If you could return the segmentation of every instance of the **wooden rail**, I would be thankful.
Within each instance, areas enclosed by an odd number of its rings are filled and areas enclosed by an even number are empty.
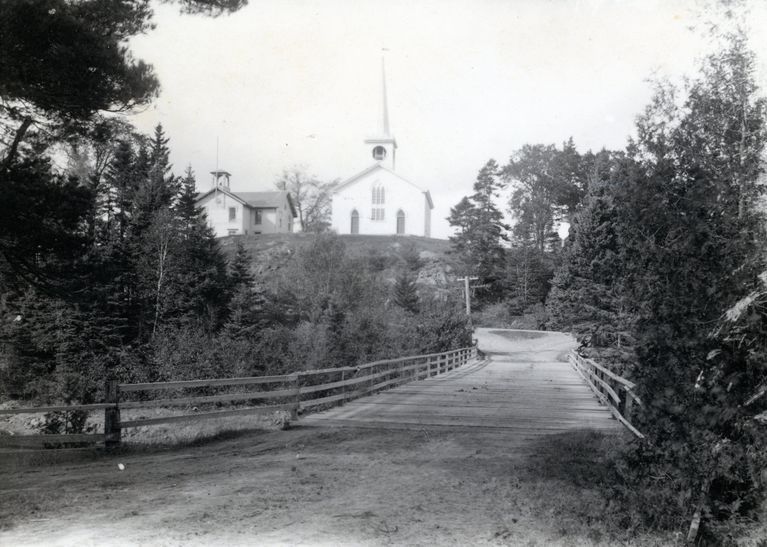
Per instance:
[[[630,422],[635,403],[641,406],[642,402],[634,391],[635,387],[634,383],[614,373],[590,359],[583,357],[573,350],[567,357],[570,363],[588,385],[600,401],[608,408],[615,418],[638,438],[644,438],[643,434],[636,429]]]
[[[415,380],[419,380],[445,373],[476,358],[477,348],[473,346],[446,352],[384,360],[353,366],[303,371],[287,375],[123,384],[112,381],[107,383],[104,402],[95,404],[25,408],[0,410],[0,415],[34,413],[104,410],[104,433],[96,435],[75,434],[69,435],[0,435],[0,447],[65,446],[102,442],[108,447],[120,444],[122,429],[219,418],[251,414],[265,414],[281,410],[290,411],[292,419],[298,418],[298,413],[307,409],[338,404]],[[160,407],[185,407],[192,413],[121,421],[121,410]],[[222,410],[217,408],[224,403],[237,403],[239,407]],[[123,400],[124,394],[139,394],[137,400]],[[204,390],[204,394],[190,394],[187,390]]]

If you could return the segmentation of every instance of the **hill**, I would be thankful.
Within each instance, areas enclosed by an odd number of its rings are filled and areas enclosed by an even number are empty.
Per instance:
[[[417,282],[420,288],[430,287],[437,290],[447,290],[453,286],[457,288],[456,277],[461,274],[461,264],[457,257],[450,253],[450,241],[413,236],[338,235],[339,239],[343,242],[349,257],[368,260],[381,272],[385,281],[393,282],[398,272],[407,264],[416,265],[411,269],[418,271]],[[233,255],[237,239],[241,241],[253,259],[251,270],[258,276],[268,276],[284,268],[301,248],[307,246],[317,236],[313,234],[298,233],[296,234],[267,234],[227,237],[220,240],[222,247],[229,256]]]

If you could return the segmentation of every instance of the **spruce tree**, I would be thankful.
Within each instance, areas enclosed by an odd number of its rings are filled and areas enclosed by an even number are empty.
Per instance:
[[[173,322],[186,326],[201,329],[209,333],[215,332],[222,326],[227,314],[227,306],[233,291],[227,276],[226,261],[212,230],[208,225],[203,210],[196,205],[196,183],[192,168],[188,167],[181,184],[181,191],[174,209],[178,230],[178,239],[172,251],[175,265],[171,300]]]
[[[504,274],[505,256],[504,242],[508,240],[506,233],[508,227],[503,221],[503,215],[495,204],[503,185],[499,177],[499,169],[497,163],[491,158],[480,171],[474,186],[473,196],[463,198],[456,207],[452,208],[448,220],[451,226],[459,228],[459,232],[449,238],[453,248],[464,261],[467,273],[478,275],[482,284],[489,285],[486,294],[491,298],[497,298],[501,291]]]
[[[392,293],[392,298],[395,304],[406,311],[416,314],[419,309],[419,300],[415,281],[409,271],[404,270],[397,276]]]

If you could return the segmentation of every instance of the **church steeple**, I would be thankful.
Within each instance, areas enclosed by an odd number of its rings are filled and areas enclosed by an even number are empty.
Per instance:
[[[390,132],[388,108],[388,102],[386,84],[385,60],[382,55],[381,61],[382,77],[382,135],[389,136]]]
[[[381,123],[378,135],[365,140],[365,144],[372,145],[371,151],[373,157],[376,161],[384,166],[394,170],[395,166],[395,154],[397,146],[395,138],[391,134],[389,121],[388,102],[386,83],[385,61],[382,55],[381,62],[381,72],[382,78],[381,87],[382,91],[381,104]]]

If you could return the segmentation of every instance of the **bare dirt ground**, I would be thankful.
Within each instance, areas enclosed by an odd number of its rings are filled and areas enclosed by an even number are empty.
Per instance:
[[[602,450],[619,441],[620,431],[595,432],[575,429],[538,436],[488,427],[414,427],[400,429],[323,425],[322,420],[309,420],[288,431],[241,431],[194,444],[163,449],[130,447],[114,454],[60,454],[30,457],[0,455],[0,545],[463,545],[666,545],[678,539],[670,536],[632,537],[604,522],[608,501],[588,482]],[[494,338],[492,351],[518,353],[522,360],[548,350],[545,361],[565,351],[560,340],[531,337],[508,338],[511,348]]]

